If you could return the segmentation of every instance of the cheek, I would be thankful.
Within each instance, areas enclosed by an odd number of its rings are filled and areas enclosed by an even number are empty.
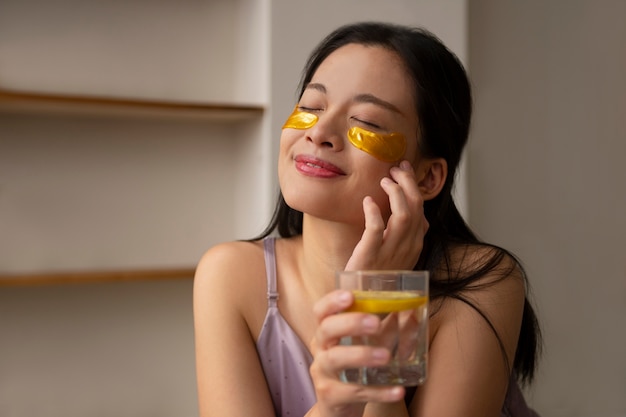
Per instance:
[[[296,201],[300,199],[303,193],[302,186],[299,182],[298,174],[295,171],[293,157],[293,146],[300,140],[301,131],[293,129],[286,129],[282,131],[280,139],[277,166],[278,183],[284,198],[288,203],[293,199]]]
[[[420,157],[418,147],[418,140],[416,137],[412,137],[407,140],[407,146],[405,155],[404,159],[410,162],[415,167],[417,161]]]
[[[359,179],[357,188],[360,190],[361,200],[366,196],[372,197],[379,207],[385,219],[389,216],[390,212],[389,203],[389,197],[383,189],[380,183],[384,177],[390,177],[390,168],[396,164],[382,163],[371,156],[357,150],[361,154],[357,163],[361,174]]]
[[[282,131],[280,138],[279,147],[279,163],[283,161],[286,158],[290,158],[290,150],[293,145],[298,139],[298,132],[292,129],[288,129]]]
[[[288,146],[288,143],[290,143],[291,132],[287,130],[283,129],[281,132],[279,143],[279,148],[281,155],[282,153],[284,148]]]

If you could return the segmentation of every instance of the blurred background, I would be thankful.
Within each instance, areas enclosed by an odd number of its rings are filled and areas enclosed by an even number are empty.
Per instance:
[[[320,0],[314,3],[297,0],[128,0],[120,3],[91,0],[0,0],[0,417],[43,417],[113,416],[188,417],[197,415],[191,300],[193,268],[204,251],[216,242],[254,236],[269,219],[277,190],[275,167],[279,130],[295,101],[297,83],[306,58],[319,39],[341,24],[363,20],[381,20],[427,27],[439,36],[466,64],[475,90],[475,119],[456,194],[466,219],[483,239],[505,246],[521,258],[529,275],[533,297],[544,332],[545,349],[536,381],[527,391],[529,402],[545,417],[626,417],[626,243],[626,169],[622,161],[626,155],[626,2],[619,0],[571,0],[508,2],[493,0]]]

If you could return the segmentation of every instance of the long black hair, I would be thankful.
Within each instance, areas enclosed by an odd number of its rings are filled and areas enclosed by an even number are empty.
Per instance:
[[[425,269],[431,272],[430,299],[456,299],[469,305],[483,317],[495,333],[503,353],[504,359],[509,364],[501,339],[490,320],[465,294],[485,286],[477,281],[488,273],[502,280],[515,271],[521,271],[527,289],[528,283],[522,265],[516,257],[505,249],[480,241],[460,215],[452,196],[455,175],[469,135],[472,110],[472,99],[470,83],[462,63],[436,36],[424,29],[377,22],[362,22],[341,27],[326,37],[312,53],[304,69],[299,87],[300,97],[320,64],[334,51],[348,43],[383,47],[396,53],[402,60],[415,86],[414,96],[419,124],[419,150],[424,157],[445,158],[449,174],[441,191],[436,198],[425,202],[424,211],[430,226],[424,240],[423,250],[414,269]],[[518,380],[523,383],[530,382],[533,378],[541,345],[541,334],[536,316],[526,295],[522,323],[513,368]],[[287,205],[280,193],[274,213],[268,226],[256,239],[264,238],[277,231],[281,237],[301,236],[303,214]],[[457,268],[459,248],[477,246],[485,247],[480,263],[473,261],[470,270]],[[453,249],[457,257],[452,261]]]

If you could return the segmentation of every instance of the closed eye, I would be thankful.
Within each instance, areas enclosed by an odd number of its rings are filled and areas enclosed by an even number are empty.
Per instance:
[[[381,129],[382,128],[378,125],[374,123],[370,122],[360,119],[353,117],[353,119],[357,122],[366,126],[369,127],[377,129]]]
[[[311,108],[309,107],[298,105],[297,108],[299,111],[308,112],[310,113],[322,111],[322,109]]]

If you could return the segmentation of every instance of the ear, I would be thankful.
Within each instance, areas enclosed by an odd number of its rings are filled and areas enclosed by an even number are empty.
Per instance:
[[[447,162],[442,158],[437,158],[433,159],[422,159],[417,165],[416,172],[418,187],[425,201],[433,199],[440,193],[446,181],[448,173]]]

